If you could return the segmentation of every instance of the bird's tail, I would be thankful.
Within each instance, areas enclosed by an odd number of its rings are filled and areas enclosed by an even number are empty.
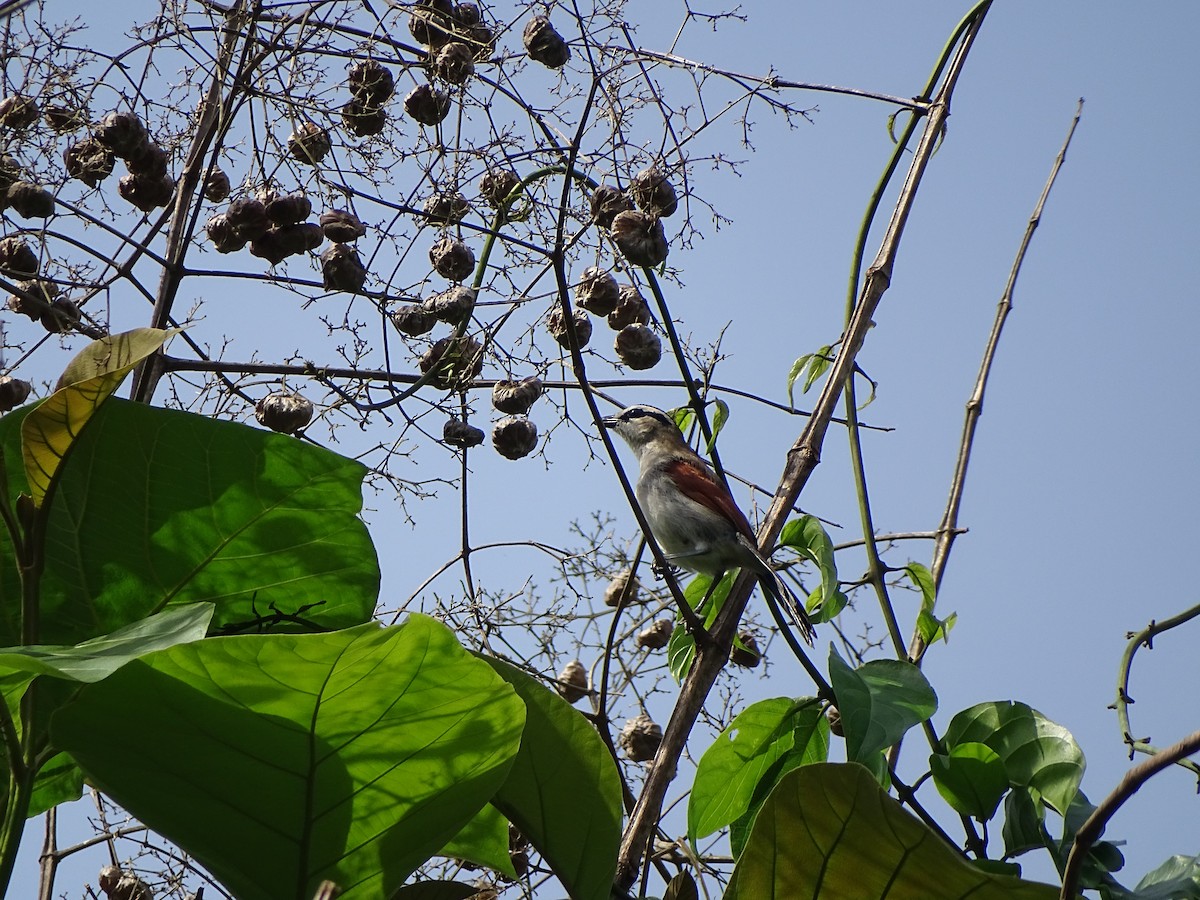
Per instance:
[[[805,610],[804,605],[779,574],[775,570],[770,570],[769,574],[761,576],[760,582],[764,590],[768,592],[779,605],[785,609],[807,644],[813,646],[815,635],[815,630]]]

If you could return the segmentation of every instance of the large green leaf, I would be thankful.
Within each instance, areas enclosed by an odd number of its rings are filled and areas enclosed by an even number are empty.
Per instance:
[[[576,709],[536,680],[507,663],[491,657],[483,658],[513,687],[526,706],[525,732],[519,753],[506,780],[492,801],[537,849],[574,900],[607,900],[611,892],[621,834],[622,796],[619,777],[613,758],[591,725]]]
[[[1002,758],[1010,783],[1015,787],[1030,787],[1036,789],[1042,799],[1061,814],[1067,811],[1078,789],[1085,767],[1085,760],[1082,751],[1068,730],[1050,720],[1024,703],[1012,701],[998,701],[978,704],[955,715],[947,727],[943,740],[947,749],[969,741],[986,744]]]
[[[937,707],[937,697],[927,679],[915,665],[902,660],[872,660],[855,669],[849,667],[830,644],[829,671],[845,734],[848,761],[860,762],[897,742],[908,729],[932,716]]]
[[[1169,858],[1160,866],[1143,877],[1132,896],[1137,900],[1197,900],[1200,896],[1200,857],[1190,857],[1177,855]]]
[[[144,822],[195,856],[241,900],[309,900],[323,878],[341,885],[346,899],[385,897],[469,822],[503,783],[519,747],[525,719],[524,704],[490,666],[464,652],[445,625],[416,614],[399,627],[382,628],[372,624],[328,634],[239,636],[204,640],[148,655],[88,687],[54,717],[52,735],[55,745],[72,754],[91,781]]]
[[[815,897],[902,900],[1052,900],[1059,895],[1056,888],[980,871],[882,791],[868,770],[855,764],[816,764],[788,772],[759,812],[725,894],[725,900]]]
[[[96,410],[60,475],[47,522],[45,573],[42,580],[42,643],[71,644],[121,628],[171,604],[207,601],[217,605],[214,626],[252,625],[277,613],[292,614],[330,629],[368,621],[378,593],[379,561],[360,517],[363,465],[287,436],[186,413],[153,408],[112,398]],[[20,643],[19,622],[8,616],[0,643]],[[10,420],[0,419],[1,441]]]
[[[968,742],[956,745],[946,754],[932,754],[930,758],[931,773],[939,794],[958,812],[982,821],[988,821],[993,815],[1010,784],[1001,758],[985,744]]]

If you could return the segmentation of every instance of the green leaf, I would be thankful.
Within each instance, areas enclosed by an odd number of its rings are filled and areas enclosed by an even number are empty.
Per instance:
[[[1136,900],[1195,900],[1200,897],[1200,857],[1192,857],[1177,855],[1169,858],[1161,865],[1143,877],[1136,887]]]
[[[834,556],[833,544],[828,534],[818,519],[810,515],[805,515],[787,522],[781,532],[780,545],[794,550],[802,557],[815,563],[821,575],[821,597],[837,597],[839,582]],[[822,609],[821,621],[828,621],[835,613],[826,614]]]
[[[933,754],[930,758],[931,773],[938,791],[954,810],[962,814],[972,816],[980,821],[987,821],[991,819],[1009,786],[1009,782],[1002,759],[985,744],[969,742],[956,745],[946,754]]]
[[[86,641],[74,646],[29,646],[0,649],[0,667],[10,670],[51,676],[68,680],[89,683],[106,678],[124,664],[149,652],[204,638],[214,611],[212,604],[203,603],[165,611],[154,615],[107,635]]]
[[[906,661],[894,660],[872,660],[853,670],[843,661],[831,643],[829,659],[831,685],[835,693],[845,735],[848,761],[864,762],[874,754],[897,742],[908,729],[930,718],[937,709],[937,697],[928,681],[916,666]]]
[[[158,350],[175,331],[143,328],[97,340],[87,346],[69,364],[59,380],[54,393],[30,412],[22,422],[22,443],[25,474],[34,503],[41,504],[68,452],[94,413],[138,363]]]
[[[364,465],[294,438],[242,425],[111,398],[99,408],[75,445],[58,481],[46,528],[46,565],[41,587],[42,643],[71,644],[121,628],[175,603],[211,602],[218,606],[213,625],[253,630],[275,613],[295,614],[321,628],[337,628],[370,620],[378,593],[379,571],[375,550],[359,514]],[[5,611],[0,643],[20,644],[19,618]],[[9,416],[0,419],[0,441],[11,426]],[[287,630],[311,630],[311,626],[284,622]]]
[[[467,861],[477,865],[493,869],[515,879],[516,875],[509,850],[509,824],[502,814],[490,803],[483,807],[477,815],[461,829],[455,837],[439,851],[438,855]]]
[[[1002,758],[1010,783],[1015,787],[1033,787],[1043,800],[1060,813],[1065,813],[1077,791],[1085,768],[1085,760],[1081,749],[1068,731],[1025,704],[1013,701],[998,701],[979,704],[957,714],[948,725],[942,741],[949,748],[962,743],[977,742],[986,744]]]
[[[504,783],[521,742],[526,706],[490,666],[466,653],[442,623],[414,614],[402,626],[385,628],[372,624],[327,634],[239,636],[204,640],[154,653],[126,665],[107,679],[81,689],[76,700],[56,713],[51,732],[55,745],[72,754],[90,780],[145,823],[193,855],[240,900],[309,900],[323,878],[341,885],[346,899],[386,897],[465,826]]]
[[[60,753],[54,756],[38,770],[26,818],[33,818],[62,803],[70,802],[80,798],[83,786],[83,775],[74,761],[68,754]]]
[[[847,595],[839,590],[835,591],[832,602],[825,600],[822,586],[818,584],[809,594],[805,603],[806,610],[809,614],[812,622],[818,624],[831,621],[837,617],[848,604],[849,600]]]
[[[494,658],[482,657],[516,692],[526,707],[526,721],[520,751],[493,802],[537,849],[574,900],[606,900],[610,896],[620,842],[623,809],[620,777],[611,754],[585,717],[554,692],[511,665]]]
[[[707,441],[706,446],[707,452],[711,454],[716,443],[718,437],[728,420],[730,414],[728,405],[722,400],[719,399],[714,402],[714,413],[710,424],[712,433],[711,438]]]
[[[917,619],[917,628],[922,639],[927,646],[939,640],[948,640],[948,635],[957,618],[955,612],[943,620],[934,615],[936,600],[936,586],[931,572],[923,564],[911,562],[902,569],[922,595],[922,603]]]
[[[725,900],[760,900],[764,898],[821,897],[902,900],[1056,900],[1057,888],[979,871],[879,788],[869,773],[861,765],[828,763],[802,767],[787,774],[760,810],[725,895]]]
[[[1014,787],[1004,799],[1004,822],[1002,830],[1006,858],[1013,858],[1031,850],[1051,846],[1050,838],[1044,827],[1045,807],[1036,791],[1028,788]]]
[[[705,628],[710,627],[723,606],[733,583],[735,573],[726,573],[716,587],[711,590],[712,578],[706,575],[697,575],[686,587],[683,592],[685,600],[700,616]],[[678,619],[667,645],[668,668],[675,680],[681,683],[690,668],[695,656],[695,639]]]
[[[478,886],[469,884],[447,881],[425,881],[403,886],[391,896],[391,900],[469,900],[478,896],[479,890]]]
[[[789,406],[794,406],[794,384],[802,373],[806,373],[802,389],[802,393],[807,393],[818,378],[827,371],[832,361],[832,345],[824,345],[814,353],[802,355],[795,361],[789,371],[787,382],[787,392]]]

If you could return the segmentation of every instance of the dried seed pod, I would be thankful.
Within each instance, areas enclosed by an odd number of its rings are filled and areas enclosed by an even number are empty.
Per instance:
[[[530,454],[537,447],[538,433],[536,425],[525,416],[507,416],[494,423],[492,431],[492,443],[497,452],[511,460],[520,459]]]
[[[404,102],[404,107],[406,114],[421,125],[432,126],[438,124],[448,115],[451,105],[451,99],[446,92],[436,89],[431,84],[422,84],[415,88],[406,95]]]
[[[386,126],[388,119],[386,111],[379,105],[371,101],[355,97],[342,107],[342,120],[348,130],[357,137],[368,137],[380,134]]]
[[[497,32],[490,26],[482,21],[461,28],[456,34],[456,39],[465,43],[470,47],[476,62],[486,62],[495,52],[497,41]]]
[[[132,149],[125,160],[128,171],[132,174],[145,176],[153,178],[161,178],[168,174],[168,155],[162,147],[153,141],[147,140]]]
[[[572,704],[588,695],[588,675],[580,660],[570,660],[558,674],[555,689],[567,702]]]
[[[631,369],[640,370],[651,368],[659,362],[662,354],[661,341],[651,329],[643,325],[635,324],[624,327],[617,335],[613,346],[620,360]]]
[[[560,68],[569,60],[571,53],[570,49],[563,38],[554,28],[546,16],[536,16],[528,21],[523,31],[523,43],[530,58],[552,69]]]
[[[59,296],[59,287],[53,282],[41,279],[34,279],[21,282],[17,285],[25,294],[30,295],[35,299],[16,294],[10,295],[7,301],[7,306],[12,312],[25,316],[34,321],[39,321],[49,305]]]
[[[225,214],[230,225],[236,230],[237,236],[247,241],[257,238],[269,228],[270,224],[263,202],[255,198],[247,197],[242,197],[231,202]]]
[[[124,873],[119,879],[109,894],[109,900],[154,900],[154,894],[150,887],[133,873]]]
[[[38,257],[25,241],[16,237],[7,237],[0,240],[0,271],[9,276],[18,277],[22,276],[29,277],[36,276],[38,269]]]
[[[529,856],[528,851],[523,850],[510,851],[510,861],[517,879],[525,878],[529,871]]]
[[[499,208],[520,183],[521,179],[514,171],[502,169],[492,169],[485,173],[479,184],[480,196],[493,208]]]
[[[409,31],[417,41],[431,47],[437,47],[449,40],[455,26],[454,5],[448,0],[418,0],[410,16],[409,23]]]
[[[604,600],[606,605],[615,608],[621,603],[624,594],[624,605],[630,605],[640,601],[640,581],[629,568],[620,571],[613,576],[605,591]]]
[[[348,69],[348,83],[352,94],[369,106],[380,107],[394,96],[395,86],[393,74],[388,68],[373,59],[358,60]]]
[[[131,112],[113,112],[107,113],[96,126],[94,136],[101,144],[109,148],[117,157],[125,158],[147,140],[145,127],[137,115]]]
[[[70,300],[64,297],[59,297],[52,302],[49,308],[43,311],[40,318],[40,322],[49,333],[65,333],[72,330],[81,320],[81,314],[77,306]]]
[[[17,94],[4,97],[0,102],[0,128],[15,130],[23,130],[34,124],[38,119],[40,112],[38,105],[33,99]]]
[[[612,274],[598,266],[590,266],[583,271],[580,281],[576,288],[575,295],[577,304],[585,310],[598,316],[608,316],[616,308],[620,298],[620,288]]]
[[[6,154],[0,156],[0,194],[5,194],[10,186],[16,182],[22,180],[22,170],[18,161],[14,158]],[[0,200],[4,199],[0,196]]]
[[[405,304],[390,313],[390,317],[393,324],[401,333],[412,336],[417,336],[425,334],[432,330],[438,320],[436,316],[422,304]]]
[[[469,277],[475,269],[475,259],[473,251],[463,242],[446,235],[436,242],[429,252],[429,259],[435,271],[440,275],[452,281],[462,281]]]
[[[53,214],[55,205],[53,195],[41,186],[23,181],[18,181],[10,185],[6,195],[7,202],[22,218],[47,218]]]
[[[113,172],[115,164],[115,155],[94,138],[86,138],[67,147],[63,155],[67,176],[82,181],[90,187],[96,187]]]
[[[207,221],[205,227],[207,236],[219,253],[225,254],[240,250],[246,246],[247,240],[231,222],[227,213],[222,213],[213,216]]]
[[[638,211],[625,211],[618,214],[612,221],[611,234],[621,253],[627,260],[635,265],[651,267],[661,264],[668,256],[669,248],[661,221],[658,217]]]
[[[470,207],[466,199],[461,193],[444,191],[436,193],[425,200],[422,206],[423,211],[430,222],[445,224],[455,224],[461,221],[469,211]]]
[[[755,638],[750,632],[743,631],[738,634],[737,639],[731,647],[730,656],[730,661],[736,665],[747,668],[756,668],[762,660],[762,653]]]
[[[625,193],[618,188],[610,185],[600,184],[593,193],[590,199],[590,206],[593,220],[602,227],[609,228],[618,214],[625,211],[633,210],[633,205]]]
[[[461,285],[457,285],[430,297],[422,306],[426,311],[440,321],[455,325],[460,323],[471,315],[475,307],[477,298],[477,291],[473,288]]]
[[[29,382],[14,378],[10,376],[1,376],[0,381],[0,412],[8,412],[24,403],[30,394],[32,386]]]
[[[250,253],[255,256],[266,260],[272,265],[276,265],[292,254],[286,245],[280,228],[272,227],[254,239],[250,243]]]
[[[52,130],[60,134],[72,132],[84,127],[88,124],[88,113],[86,108],[82,106],[64,106],[55,105],[46,107],[43,111],[43,118]]]
[[[482,430],[456,418],[451,418],[445,424],[443,430],[443,439],[445,443],[461,449],[465,449],[482,444],[485,438],[485,434]]]
[[[620,733],[618,741],[628,758],[635,762],[644,762],[653,759],[662,741],[662,728],[644,713],[627,721]]]
[[[156,208],[169,206],[174,197],[175,181],[170,175],[158,177],[130,174],[120,178],[118,190],[121,197],[146,214]]]
[[[230,178],[219,168],[213,168],[207,177],[202,191],[206,199],[212,202],[221,202],[228,197],[231,189]]]
[[[571,344],[570,334],[560,306],[556,306],[549,314],[547,318],[547,328],[550,333],[561,346],[569,349]],[[593,326],[585,311],[575,308],[572,312],[572,320],[576,336],[581,349],[587,345],[591,338]]]
[[[315,166],[319,162],[331,151],[332,145],[329,133],[323,128],[310,120],[306,120],[298,126],[294,132],[287,139],[288,150],[293,157],[301,162]]]
[[[366,234],[366,227],[356,215],[346,210],[330,210],[321,214],[319,221],[321,228],[328,239],[337,243],[346,243],[354,241]]]
[[[494,385],[491,399],[493,407],[500,412],[508,414],[525,414],[544,391],[541,379],[536,376],[530,376],[519,381],[501,380]]]
[[[321,254],[323,282],[325,289],[353,292],[361,291],[366,279],[366,271],[356,250],[350,245],[335,242]]]
[[[283,233],[285,243],[289,248],[292,254],[296,255],[315,250],[322,244],[324,237],[322,230],[318,224],[310,222],[303,222],[279,227]]]
[[[301,192],[274,196],[264,203],[264,211],[268,219],[273,223],[279,225],[285,225],[299,223],[308,218],[312,211],[311,201]]]
[[[844,728],[839,709],[835,706],[831,705],[826,708],[825,714],[829,724],[830,732],[836,736],[840,737],[844,737]]]
[[[650,311],[644,298],[635,285],[629,284],[622,286],[619,291],[619,299],[616,307],[607,317],[609,328],[618,331],[632,324],[647,325],[651,321]]]
[[[431,55],[429,66],[430,73],[433,77],[451,84],[462,85],[474,74],[474,54],[472,48],[459,41],[451,41],[440,48],[436,53]]]
[[[101,868],[98,877],[98,885],[105,894],[110,894],[122,876],[123,874],[119,867],[112,865]]]
[[[482,15],[479,5],[473,2],[460,2],[455,5],[454,12],[454,18],[458,25],[464,28],[468,28],[482,23]]]
[[[669,217],[677,211],[678,203],[675,189],[664,173],[655,166],[640,171],[631,182],[629,192],[636,205],[645,212],[662,217]]]
[[[292,434],[304,427],[311,421],[314,410],[312,402],[298,393],[287,391],[278,391],[267,395],[257,402],[255,408],[255,417],[259,423],[274,431],[287,434]]]
[[[657,650],[666,647],[670,640],[673,630],[673,623],[668,619],[660,619],[636,635],[635,640],[636,647],[651,650]]]
[[[420,370],[424,374],[432,373],[429,383],[436,388],[447,391],[478,376],[482,370],[483,358],[483,347],[477,340],[464,336],[443,338],[435,342],[423,355],[419,361]]]

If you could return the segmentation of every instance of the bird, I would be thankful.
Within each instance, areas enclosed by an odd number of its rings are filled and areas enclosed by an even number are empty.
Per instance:
[[[618,434],[634,452],[640,467],[635,493],[650,530],[669,563],[691,571],[717,577],[732,568],[749,568],[757,577],[760,587],[773,599],[792,613],[806,642],[812,645],[815,633],[802,605],[760,550],[751,526],[729,491],[707,463],[687,443],[672,418],[662,410],[637,403],[601,420],[603,425]]]

